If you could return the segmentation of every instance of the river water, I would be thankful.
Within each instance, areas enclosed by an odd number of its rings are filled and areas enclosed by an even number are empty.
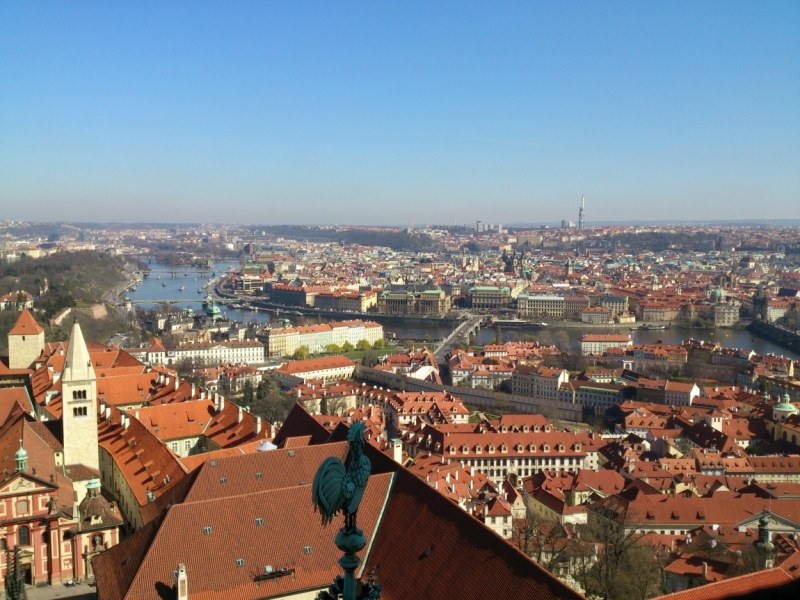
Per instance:
[[[580,337],[585,334],[618,333],[631,335],[634,343],[655,342],[662,339],[664,343],[678,344],[689,338],[716,342],[727,348],[753,349],[760,355],[772,353],[798,359],[800,355],[766,340],[755,338],[750,332],[740,329],[703,329],[631,330],[629,326],[584,329],[580,327],[559,328],[553,326],[539,330],[525,330],[501,329],[502,341],[537,341],[576,351],[580,350]],[[195,312],[199,310],[208,290],[202,287],[212,277],[209,272],[204,279],[196,267],[171,267],[154,262],[148,265],[151,269],[150,276],[137,286],[137,291],[129,290],[127,295],[139,308],[148,309],[164,301],[170,301],[179,308],[191,307]],[[386,331],[396,332],[398,338],[429,339],[433,341],[446,337],[451,331],[449,327],[430,325],[408,325],[391,324],[384,327]],[[221,305],[226,317],[239,322],[265,324],[270,322],[272,317],[268,312],[232,309]],[[280,318],[289,318],[294,324],[307,325],[327,322],[334,319],[323,315],[296,316],[283,314]],[[473,343],[481,345],[492,342],[498,334],[497,328],[488,328],[480,331]],[[232,268],[238,268],[239,262],[217,263],[211,270],[217,278]],[[176,271],[176,278],[172,277],[169,271]]]

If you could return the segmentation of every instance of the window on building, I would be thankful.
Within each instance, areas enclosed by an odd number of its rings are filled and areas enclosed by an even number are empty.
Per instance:
[[[17,503],[17,513],[19,514],[23,514],[28,512],[28,501],[26,500],[22,500]]]
[[[18,531],[18,542],[19,546],[30,546],[30,529],[26,526],[21,526]]]
[[[88,415],[88,411],[86,406],[82,406],[80,407],[73,407],[73,417],[84,417]]]
[[[177,453],[178,451],[178,444],[177,442],[173,442],[172,444],[171,442],[171,448],[173,452]]]
[[[187,451],[191,450],[192,444],[190,440],[186,440],[184,443],[184,447],[185,451]]]
[[[0,550],[7,550],[7,542],[6,538],[1,538],[0,541]]]

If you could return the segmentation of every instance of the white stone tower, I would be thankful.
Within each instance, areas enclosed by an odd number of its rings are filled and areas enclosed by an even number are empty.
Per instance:
[[[62,391],[64,460],[65,464],[81,464],[99,470],[99,457],[97,423],[97,388],[96,377],[88,350],[79,325],[76,320],[73,326],[62,374]]]

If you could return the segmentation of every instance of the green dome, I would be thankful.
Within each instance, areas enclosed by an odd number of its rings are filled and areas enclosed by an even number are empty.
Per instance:
[[[720,287],[719,287],[711,291],[711,298],[716,299],[722,299],[726,297],[726,292]]]
[[[798,409],[794,405],[786,401],[784,401],[774,406],[774,410],[785,412],[793,414],[798,414]]]
[[[221,318],[221,312],[220,308],[216,305],[213,299],[208,305],[206,312],[207,316],[213,319],[217,319]]]
[[[24,448],[20,447],[18,451],[17,451],[15,455],[15,459],[16,461],[27,460],[28,458],[28,454],[27,452]]]

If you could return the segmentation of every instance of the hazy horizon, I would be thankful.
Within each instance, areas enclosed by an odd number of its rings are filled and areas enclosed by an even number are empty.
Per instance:
[[[89,3],[3,3],[0,14],[0,220],[88,222],[208,222],[383,225],[556,223],[576,220],[582,192],[586,194],[587,223],[753,222],[800,218],[800,3],[703,3],[398,3],[394,4],[147,2],[127,5]]]

